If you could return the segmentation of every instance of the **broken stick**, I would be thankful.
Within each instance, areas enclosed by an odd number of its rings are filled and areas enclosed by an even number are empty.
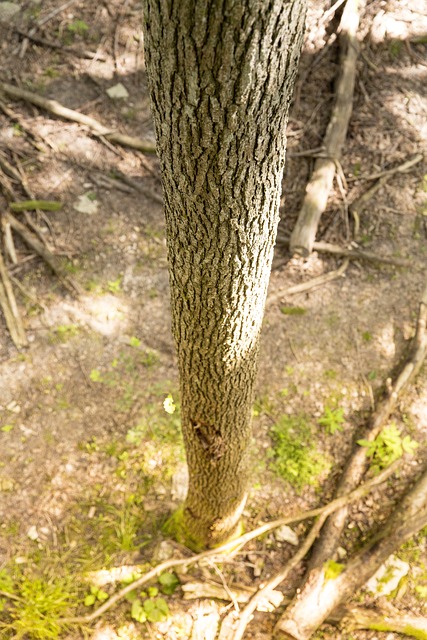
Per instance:
[[[328,198],[336,171],[336,165],[340,159],[352,111],[357,59],[359,47],[357,37],[357,31],[359,23],[359,7],[364,5],[364,0],[347,0],[342,16],[339,29],[340,54],[340,65],[341,69],[336,88],[336,100],[325,136],[323,145],[325,150],[324,157],[317,158],[312,176],[307,186],[305,198],[290,240],[290,249],[292,254],[296,253],[306,256],[311,253],[321,215],[326,208]]]
[[[0,303],[10,335],[15,346],[19,349],[28,345],[23,324],[16,302],[13,290],[1,252],[0,253]]]
[[[95,134],[103,137],[110,142],[135,149],[145,153],[156,153],[155,145],[149,141],[119,133],[111,130],[96,119],[64,106],[55,100],[45,98],[37,94],[14,86],[7,83],[0,83],[0,90],[6,95],[11,98],[26,101],[39,107],[59,117],[79,123],[86,126]]]

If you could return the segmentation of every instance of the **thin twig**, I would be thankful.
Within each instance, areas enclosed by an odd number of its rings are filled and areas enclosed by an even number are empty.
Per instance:
[[[0,253],[0,303],[10,335],[16,347],[19,349],[28,345],[22,320],[18,308],[14,294],[13,289],[1,252]]]
[[[35,234],[30,231],[27,227],[20,222],[12,215],[9,213],[5,215],[6,222],[9,222],[13,230],[18,233],[27,245],[32,249],[41,257],[42,257],[65,287],[74,294],[80,295],[82,293],[82,289],[80,285],[64,271],[56,257],[48,248],[39,241]]]
[[[180,566],[189,566],[210,558],[220,557],[224,554],[240,548],[252,540],[281,526],[295,523],[314,518],[324,513],[329,515],[344,505],[355,501],[365,496],[374,488],[386,480],[398,469],[400,461],[396,461],[387,469],[365,483],[346,496],[342,496],[323,506],[292,516],[288,516],[263,525],[233,540],[218,547],[187,558],[174,559],[168,560],[158,565],[132,583],[123,588],[91,613],[85,616],[58,619],[59,624],[82,624],[89,623],[101,616],[129,593],[135,589],[140,587],[168,569]]]
[[[98,53],[85,50],[79,50],[69,46],[64,46],[63,44],[51,41],[35,35],[31,31],[27,32],[14,26],[14,31],[19,35],[33,42],[38,45],[57,50],[60,50],[68,54],[74,55],[76,57],[84,59],[95,59],[102,62],[106,61],[106,57],[98,55]]]
[[[346,256],[341,266],[337,269],[312,279],[306,282],[283,289],[278,290],[267,297],[267,305],[270,305],[285,297],[310,290],[313,288],[320,286],[342,276],[345,272],[349,265],[350,260]]]
[[[2,91],[11,98],[26,101],[39,107],[59,117],[79,123],[86,126],[96,135],[105,137],[106,140],[120,145],[138,150],[144,153],[156,153],[155,145],[149,141],[116,132],[107,127],[97,120],[91,117],[74,110],[67,108],[55,100],[45,98],[37,94],[14,86],[7,83],[0,83],[0,91]]]
[[[240,614],[238,625],[232,637],[232,640],[241,640],[252,615],[261,600],[268,597],[271,592],[287,578],[289,574],[299,563],[306,555],[314,543],[318,535],[323,524],[328,516],[325,511],[313,525],[304,541],[293,557],[286,563],[282,570],[271,578],[264,587],[255,594]]]
[[[405,172],[423,160],[423,154],[419,153],[414,156],[414,157],[395,167],[375,173],[359,176],[355,179],[363,181],[364,180],[376,180],[384,177],[388,177],[393,175],[399,173]]]

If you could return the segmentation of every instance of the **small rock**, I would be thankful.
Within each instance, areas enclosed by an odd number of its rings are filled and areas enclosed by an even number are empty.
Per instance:
[[[175,553],[175,548],[167,541],[162,541],[159,545],[156,551],[155,556],[157,562],[162,562],[168,560],[173,557]]]
[[[10,22],[15,15],[20,11],[20,6],[12,2],[4,1],[6,2],[0,2],[0,21],[5,22]]]
[[[296,546],[300,543],[298,537],[294,531],[287,525],[284,525],[275,530],[274,534],[276,541],[281,542],[287,542],[292,545]]]
[[[73,208],[77,211],[81,213],[89,215],[96,214],[98,210],[98,202],[92,198],[87,194],[79,196],[78,200],[73,204]]]
[[[27,536],[30,540],[35,541],[39,539],[39,534],[37,529],[35,525],[31,525],[33,526],[30,526],[27,532]]]
[[[109,97],[113,99],[123,99],[129,97],[129,94],[127,90],[122,83],[117,83],[117,84],[109,88],[106,92]]]

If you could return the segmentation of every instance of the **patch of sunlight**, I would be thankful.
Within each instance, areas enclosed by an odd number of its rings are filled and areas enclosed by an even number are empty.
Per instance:
[[[427,389],[424,394],[422,394],[412,402],[411,411],[413,418],[417,425],[417,428],[421,430],[427,431]]]
[[[213,640],[216,638],[220,617],[217,607],[210,601],[206,602],[201,600],[191,611],[194,622],[192,630],[191,640],[195,640],[201,638],[204,640]]]
[[[136,626],[132,623],[122,624],[116,631],[112,626],[108,625],[102,627],[96,630],[92,636],[91,635],[92,640],[137,640],[141,637],[137,631]]]
[[[412,25],[406,21],[400,20],[384,11],[379,11],[373,21],[371,28],[371,34],[372,40],[376,45],[387,40],[394,39],[404,40],[410,36],[409,27]]]
[[[382,328],[379,334],[378,338],[378,342],[380,353],[388,358],[393,358],[396,352],[396,347],[394,339],[394,329],[393,322],[390,322]]]
[[[137,577],[141,575],[141,565],[124,565],[117,567],[113,567],[110,569],[103,569],[89,572],[85,575],[90,583],[97,587],[101,587],[119,582],[125,583],[134,581]]]
[[[71,304],[65,304],[64,309],[72,315],[76,320],[89,326],[92,330],[105,336],[111,336],[123,333],[127,323],[126,318],[129,312],[128,305],[110,293],[97,296],[86,296],[80,299],[79,304],[75,306]]]

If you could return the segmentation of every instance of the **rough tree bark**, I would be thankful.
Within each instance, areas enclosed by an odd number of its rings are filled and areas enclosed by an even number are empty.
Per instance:
[[[144,29],[146,61],[164,192],[172,309],[172,328],[177,347],[181,389],[182,423],[190,480],[180,524],[184,537],[195,548],[214,546],[235,532],[246,498],[251,407],[259,338],[275,240],[286,142],[285,127],[301,47],[306,0],[144,0]]]

